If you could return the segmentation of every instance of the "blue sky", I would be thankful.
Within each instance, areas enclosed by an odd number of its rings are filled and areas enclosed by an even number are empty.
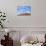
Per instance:
[[[17,6],[16,12],[17,14],[26,13],[31,13],[31,9],[32,11],[31,6],[19,6],[18,8]]]

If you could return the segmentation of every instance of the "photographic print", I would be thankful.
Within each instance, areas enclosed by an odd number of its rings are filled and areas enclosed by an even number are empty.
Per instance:
[[[31,6],[25,5],[21,5],[23,6],[18,6],[16,10],[17,15],[20,16],[31,16]]]
[[[32,0],[16,0],[17,5],[16,8],[16,12],[17,16],[31,16],[32,9],[31,2],[32,4]]]

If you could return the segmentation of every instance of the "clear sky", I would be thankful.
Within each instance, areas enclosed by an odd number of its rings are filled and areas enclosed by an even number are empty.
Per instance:
[[[17,14],[26,13],[31,13],[31,6],[24,5],[17,7],[16,11],[17,9],[16,13],[17,11]]]

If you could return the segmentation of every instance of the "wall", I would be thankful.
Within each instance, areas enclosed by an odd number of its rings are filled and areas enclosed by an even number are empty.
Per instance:
[[[8,21],[6,25],[8,27],[46,27],[46,7],[45,3],[46,5],[46,0],[42,1],[44,0],[32,0],[32,4],[30,1],[30,0],[29,1],[25,0],[20,0],[20,3],[19,0],[0,0],[0,9],[3,11],[5,11],[8,19]],[[24,2],[29,5],[31,4],[32,8],[32,16],[17,16],[16,13],[16,6],[19,5],[23,4]]]

